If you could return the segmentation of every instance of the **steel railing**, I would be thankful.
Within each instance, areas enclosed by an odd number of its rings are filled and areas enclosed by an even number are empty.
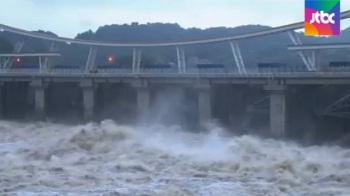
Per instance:
[[[247,68],[247,73],[243,74],[239,73],[237,69],[209,69],[203,68],[199,69],[193,68],[186,69],[186,73],[178,73],[178,69],[140,69],[139,73],[134,73],[132,69],[99,69],[93,72],[89,72],[81,69],[52,69],[48,70],[30,69],[0,69],[0,76],[25,76],[48,75],[59,75],[63,76],[78,75],[86,75],[99,77],[100,76],[128,76],[163,77],[179,77],[183,76],[192,77],[202,76],[215,77],[265,77],[293,76],[295,77],[312,76],[333,75],[342,77],[348,75],[350,76],[350,67],[324,67],[320,68],[316,71],[309,71],[304,67],[285,67],[281,68]]]

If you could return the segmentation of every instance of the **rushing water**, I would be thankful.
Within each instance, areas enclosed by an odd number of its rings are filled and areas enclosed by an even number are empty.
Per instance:
[[[295,144],[281,141],[263,139],[251,136],[229,137],[221,137],[221,130],[213,129],[211,133],[196,134],[184,131],[177,127],[164,127],[160,126],[146,127],[130,127],[117,125],[112,121],[107,120],[99,124],[90,124],[78,126],[74,126],[46,123],[27,124],[4,121],[0,122],[1,137],[0,154],[0,194],[5,195],[41,195],[45,196],[58,195],[81,196],[98,195],[107,196],[128,195],[135,196],[139,195],[174,196],[211,195],[218,196],[222,195],[257,196],[324,196],[328,195],[341,196],[350,196],[350,150],[333,147],[301,147]]]

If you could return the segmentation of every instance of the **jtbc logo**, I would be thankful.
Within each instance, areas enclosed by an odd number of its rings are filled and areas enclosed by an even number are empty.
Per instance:
[[[316,22],[318,24],[329,24],[327,23],[335,24],[335,20],[334,22],[333,18],[335,14],[333,12],[332,14],[324,13],[322,10],[321,12],[317,12],[312,14],[312,18],[310,22],[312,24]]]

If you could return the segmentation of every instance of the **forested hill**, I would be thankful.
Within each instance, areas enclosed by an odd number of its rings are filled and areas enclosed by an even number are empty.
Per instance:
[[[193,28],[185,29],[177,24],[152,23],[144,24],[133,23],[129,25],[108,25],[100,27],[96,32],[88,31],[81,33],[76,36],[77,39],[108,41],[133,42],[151,42],[174,41],[200,39],[209,38],[253,32],[271,28],[267,26],[253,25],[241,26],[233,28],[229,28],[223,27],[204,29]],[[257,62],[270,62],[287,63],[291,65],[301,65],[301,61],[295,52],[287,51],[287,46],[292,44],[287,32],[263,37],[244,40],[239,41],[241,48],[242,55],[247,66],[255,66]],[[207,59],[214,63],[234,63],[229,44],[226,42],[223,43],[217,43],[185,47],[187,57],[190,56],[196,56],[202,59]],[[60,43],[58,50],[63,55],[61,63],[70,64],[84,64],[88,53],[88,47],[72,44]],[[152,61],[165,62],[175,62],[175,47],[168,48],[147,48],[143,49],[143,55]],[[131,59],[132,48],[120,48],[100,47],[98,51],[97,63],[105,63],[108,56],[114,56],[117,60],[123,58],[127,58]],[[318,38],[312,37],[305,37],[300,32],[300,37],[303,43],[330,43],[334,42],[339,43],[350,42],[350,27],[342,32],[342,35],[338,37],[322,37]],[[331,51],[322,51],[321,59],[326,63],[328,61],[350,61],[350,50],[337,50]],[[25,45],[23,52],[47,52],[51,42],[30,38]],[[0,52],[11,52],[12,46],[19,36],[5,32],[0,32]],[[52,32],[38,31],[39,32],[54,35]]]

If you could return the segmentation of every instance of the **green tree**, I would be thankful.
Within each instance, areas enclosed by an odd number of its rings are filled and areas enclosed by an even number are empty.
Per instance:
[[[136,22],[131,24],[115,25],[116,24],[102,26],[94,32],[90,30],[77,35],[76,39],[94,40],[110,42],[166,42],[212,38],[224,36],[242,34],[269,29],[272,27],[257,25],[248,25],[231,28],[224,27],[203,29],[193,28],[186,29],[177,24],[161,23],[154,23],[140,24]],[[272,35],[250,39],[240,40],[239,43],[244,62],[247,67],[254,67],[258,62],[286,63],[291,66],[303,66],[303,63],[296,53],[287,50],[287,46],[293,44],[286,32]],[[208,60],[214,63],[224,63],[230,66],[235,66],[232,53],[228,42],[189,46],[185,46],[186,57],[195,56]],[[62,55],[62,64],[68,64],[81,65],[85,64],[89,50],[89,46],[73,44],[60,43],[59,51]],[[150,64],[154,61],[147,57],[155,59],[164,59],[164,62],[176,62],[176,52],[175,47],[158,47],[154,48],[142,48],[142,64]],[[132,48],[114,47],[98,47],[97,59],[100,59],[101,63],[106,63],[106,57],[112,55],[116,56],[117,61],[132,65]],[[342,35],[334,37],[306,37],[300,32],[299,36],[303,43],[307,44],[318,43],[348,43],[350,40],[350,28],[342,30]],[[325,63],[336,60],[341,61],[350,61],[349,50],[344,50],[330,51],[321,51],[320,60]],[[48,49],[50,42],[30,38],[25,44],[24,51],[43,51]],[[13,45],[19,36],[5,32],[0,32],[0,36],[5,37]],[[52,32],[38,31],[36,32],[48,34],[55,36]]]

